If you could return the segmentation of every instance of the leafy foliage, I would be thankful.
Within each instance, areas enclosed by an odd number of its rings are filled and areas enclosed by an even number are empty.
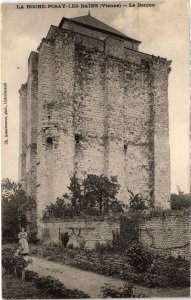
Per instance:
[[[14,269],[21,270],[27,267],[30,262],[30,260],[28,261],[25,260],[24,257],[20,256],[15,256],[14,253],[13,249],[9,248],[6,248],[6,251],[3,251],[2,256],[2,264],[4,268],[7,273],[14,273]]]
[[[130,198],[130,202],[129,207],[130,211],[134,212],[138,211],[142,211],[147,209],[148,208],[145,203],[145,200],[144,200],[142,195],[140,194],[135,194],[129,190],[130,196],[131,194]]]
[[[170,286],[177,287],[177,286],[184,287],[190,287],[190,270],[178,269],[174,267],[174,268],[169,269],[167,273],[168,281]]]
[[[2,265],[7,273],[13,273],[16,265],[16,257],[15,257],[12,249],[8,248],[7,248],[5,253],[4,251],[2,254]]]
[[[135,243],[127,250],[128,260],[130,265],[134,267],[135,270],[139,272],[143,272],[147,271],[153,262],[153,256],[150,251],[146,250],[141,243]]]
[[[189,209],[191,206],[191,201],[190,194],[185,194],[178,186],[178,194],[173,193],[172,195],[171,193],[170,204],[172,210],[176,210]]]
[[[95,249],[96,251],[100,253],[104,253],[113,251],[113,247],[112,247],[111,243],[107,242],[109,243],[103,244],[99,242],[96,242]]]
[[[25,213],[35,208],[36,204],[34,200],[30,197],[28,197],[20,184],[10,180],[10,179],[7,178],[2,180],[1,189],[2,187],[2,229],[3,237],[16,237],[20,226],[26,227],[27,222]]]
[[[77,299],[84,298],[82,299],[90,298],[87,294],[77,289],[69,289],[64,286],[60,281],[50,276],[44,277],[40,277],[39,278],[38,273],[30,271],[26,271],[25,277],[26,279],[26,281],[34,281],[36,286],[40,289],[44,290],[48,295],[58,299]]]
[[[89,174],[85,179],[83,182],[84,192],[84,199],[85,207],[92,209],[98,209],[102,215],[102,213],[107,213],[112,202],[117,200],[116,196],[118,192],[120,187],[118,183],[117,182],[117,178],[116,176],[112,176],[109,178],[103,175],[99,176],[95,175],[91,175]]]
[[[119,278],[128,282],[149,287],[166,287],[174,285],[169,279],[170,278],[168,274],[173,273],[173,269],[176,268],[177,272],[185,272],[182,277],[183,281],[177,282],[177,286],[187,286],[189,280],[190,262],[186,260],[178,258],[170,258],[166,259],[163,257],[155,255],[153,263],[145,272],[136,271],[133,267],[129,265],[129,260],[125,252],[119,254],[109,250],[110,245],[102,245],[98,244],[98,251],[94,250],[83,250],[72,247],[63,248],[59,246],[51,245],[35,246],[36,248],[32,250],[34,255],[46,257],[50,260],[57,262],[66,263],[71,266],[87,271],[92,271],[92,272],[104,275]]]
[[[30,282],[33,281],[37,280],[39,277],[37,272],[26,270],[25,275],[25,280]]]
[[[55,203],[51,203],[51,204],[46,206],[45,210],[43,212],[43,220],[46,220],[50,218],[58,218],[71,217],[77,215],[78,215],[78,211],[73,208],[71,203],[66,203],[66,200],[64,199],[67,199],[65,195],[64,194],[62,198],[57,198]]]
[[[70,186],[68,188],[70,192],[70,199],[73,210],[74,209],[78,211],[81,211],[82,209],[83,203],[81,186],[77,177],[76,178],[76,174],[75,174],[71,177],[70,182]],[[66,194],[65,196],[67,197]]]
[[[101,291],[100,298],[141,298],[146,297],[146,296],[142,294],[137,294],[139,295],[134,294],[134,286],[131,284],[125,284],[121,287],[117,288],[116,287],[111,285],[112,284],[105,284],[105,285],[101,287]]]
[[[99,176],[90,174],[80,183],[75,174],[70,180],[70,185],[68,188],[70,192],[69,194],[64,194],[61,198],[57,198],[55,203],[48,205],[43,212],[43,219],[46,220],[52,217],[56,218],[60,218],[76,216],[82,215],[90,215],[97,216],[107,214],[112,204],[117,202],[116,196],[118,192],[120,186],[117,182],[117,178],[113,176],[109,178],[103,175]]]

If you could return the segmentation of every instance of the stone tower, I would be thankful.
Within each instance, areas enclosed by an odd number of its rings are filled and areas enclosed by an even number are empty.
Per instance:
[[[84,178],[87,174],[108,175],[117,175],[121,188],[118,196],[120,200],[127,202],[129,189],[135,193],[142,193],[144,197],[158,206],[167,207],[170,196],[170,167],[169,144],[168,103],[168,77],[170,70],[170,61],[143,53],[138,50],[140,42],[131,38],[88,15],[71,19],[63,18],[58,27],[51,26],[47,35],[42,41],[38,49],[38,53],[32,51],[29,59],[28,82],[20,88],[20,179],[27,192],[35,197],[37,202],[37,210],[35,218],[39,227],[41,222],[42,210],[48,205],[66,192],[72,175],[76,172],[79,178]]]

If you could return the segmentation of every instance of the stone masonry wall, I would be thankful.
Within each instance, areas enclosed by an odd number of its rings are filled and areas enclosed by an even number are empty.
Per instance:
[[[103,68],[104,58],[102,53],[98,51],[96,52],[92,50],[87,51],[87,48],[80,45],[76,45],[75,52],[75,73],[74,82],[73,123],[74,133],[80,136],[79,143],[75,142],[75,154],[74,161],[75,171],[78,177],[83,178],[85,177],[87,173],[100,175],[104,173],[104,160],[105,155],[104,140],[106,109],[106,105],[104,101],[104,88],[103,84],[104,78],[104,73]]]
[[[156,58],[149,62],[149,70],[151,99],[153,100],[153,109],[152,107],[153,121],[154,145],[153,144],[154,154],[154,168],[153,172],[154,184],[154,199],[155,205],[164,208],[168,207],[168,203],[166,200],[170,194],[170,159],[169,136],[169,126],[168,103],[168,77],[170,70],[170,62],[166,62],[164,59]]]
[[[20,96],[20,103],[19,110],[20,114],[19,119],[19,164],[19,172],[18,176],[19,181],[22,185],[23,189],[26,190],[26,158],[27,138],[27,129],[26,131],[27,125],[27,83],[22,85],[20,91],[19,90]]]
[[[60,234],[68,232],[69,236],[69,240],[68,245],[73,244],[74,247],[79,247],[80,243],[84,243],[87,249],[93,249],[97,242],[104,244],[108,242],[112,241],[113,236],[113,232],[118,232],[120,228],[120,222],[118,221],[113,222],[113,221],[106,220],[104,221],[69,221],[63,222],[55,221],[51,223],[43,223],[40,234],[42,238],[43,243],[56,243],[56,244],[60,243]]]
[[[172,256],[176,257],[179,255],[188,259],[190,258],[190,238],[189,217],[188,213],[172,213],[168,216],[164,217],[160,216],[143,221],[140,221],[139,228],[139,241],[150,248],[151,250],[167,256]],[[119,219],[97,221],[81,221],[83,220],[65,221],[53,220],[52,222],[42,223],[41,231],[39,233],[41,236],[43,243],[61,243],[59,238],[61,233],[68,232],[70,238],[68,244],[72,244],[76,247],[79,247],[81,242],[84,242],[86,248],[91,249],[95,247],[97,241],[103,244],[110,243],[113,239],[113,232],[117,232],[120,233],[121,224]],[[130,230],[128,226],[127,230]]]
[[[68,191],[67,187],[71,176],[76,172],[78,177],[83,178],[89,173],[117,176],[121,187],[118,199],[128,203],[128,188],[134,193],[142,193],[145,198],[158,206],[167,207],[170,194],[170,170],[168,124],[168,78],[170,62],[165,59],[155,57],[128,48],[124,41],[109,36],[104,40],[86,35],[83,30],[76,33],[68,29],[51,26],[48,34],[39,47],[39,54],[32,52],[29,61],[29,68],[27,102],[27,144],[26,163],[27,193],[37,195],[37,218],[38,226],[41,226],[41,218],[43,209],[49,204]]]
[[[53,47],[51,43],[47,41],[47,43],[44,42],[42,46],[39,50],[39,56],[38,89],[38,126],[37,149],[37,226],[42,213],[42,211],[48,198],[46,197],[51,197],[53,192],[52,182],[51,177],[49,180],[50,175],[52,175],[52,164],[54,163],[52,157],[50,156],[50,152],[52,148],[51,144],[46,146],[46,128],[49,128],[49,115],[52,119],[52,128],[54,125],[53,121],[57,119],[53,113],[49,114],[46,104],[53,102],[54,98],[53,93],[53,77],[52,73],[54,57],[53,54]],[[49,137],[48,132],[47,133],[47,137]],[[51,108],[51,105],[48,106]],[[49,187],[48,189],[45,187]]]
[[[135,193],[142,193],[147,199],[166,206],[170,194],[169,173],[168,118],[167,99],[168,65],[165,60],[155,60],[150,56],[134,51],[128,56],[129,49],[124,52],[123,42],[111,37],[107,38],[104,47],[91,48],[92,38],[82,36],[81,41],[78,33],[52,27],[49,32],[48,38],[43,40],[39,50],[39,69],[38,82],[39,86],[38,103],[38,138],[37,149],[38,153],[37,164],[37,190],[38,212],[39,220],[46,205],[55,201],[57,197],[66,193],[70,178],[75,171],[78,177],[83,178],[89,173],[111,175],[116,175],[121,186],[119,199],[128,202],[128,188]],[[164,146],[161,152],[158,143],[158,138]],[[161,181],[161,173],[164,173],[165,180]],[[134,53],[135,61],[131,60]],[[160,87],[165,83],[165,88]],[[161,129],[159,122],[163,125]]]
[[[74,167],[73,163],[74,151],[74,139],[73,120],[72,116],[73,112],[73,101],[74,59],[74,45],[70,35],[57,36],[53,44],[49,41],[44,41],[39,50],[39,96],[38,94],[39,102],[38,110],[39,126],[38,130],[37,157],[37,204],[38,222],[45,206],[55,201],[58,196],[62,196],[67,190],[70,178],[72,176]]]
[[[147,69],[134,63],[117,59],[117,58],[110,57],[106,59],[106,71],[105,88],[107,96],[108,113],[107,124],[108,147],[107,151],[108,159],[108,174],[117,175],[121,186],[120,193],[120,198],[126,203],[128,199],[128,188],[135,193],[141,193],[149,200],[151,192],[153,188],[152,175],[151,169],[153,160],[151,144],[152,142],[152,135],[150,135],[150,108],[151,102],[149,94],[148,75]]]
[[[28,78],[27,101],[27,140],[26,163],[26,189],[27,195],[32,197],[32,198],[36,199],[36,168],[37,158],[36,154],[37,150],[37,135],[38,113],[38,53],[34,52],[31,52],[28,62]],[[36,210],[30,212],[30,219],[31,225],[30,224],[31,230],[36,229]]]
[[[162,217],[158,217],[142,222],[139,229],[139,239],[144,245],[149,246],[152,250],[159,251],[159,252],[169,256],[173,256],[177,257],[179,255],[188,259],[190,258],[190,230],[189,223],[190,219],[189,212],[186,213],[172,214],[170,216]]]

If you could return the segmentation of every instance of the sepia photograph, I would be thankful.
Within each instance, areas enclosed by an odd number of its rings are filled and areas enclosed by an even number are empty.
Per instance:
[[[2,167],[1,171],[2,295],[3,299],[52,299],[190,297],[190,124],[189,79],[189,0],[139,1],[80,1],[73,2],[34,2],[2,3],[1,64],[1,133]]]

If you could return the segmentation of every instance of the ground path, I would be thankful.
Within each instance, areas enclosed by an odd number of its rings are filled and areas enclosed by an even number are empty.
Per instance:
[[[83,271],[79,269],[75,268],[59,263],[50,261],[42,258],[32,257],[33,263],[28,265],[27,269],[33,271],[38,272],[39,276],[52,276],[56,279],[60,280],[67,288],[78,289],[88,294],[92,298],[97,298],[100,293],[100,287],[104,285],[105,283],[109,283],[118,287],[124,285],[125,281],[91,272]],[[135,285],[136,288],[135,293],[141,293],[141,292],[149,297],[184,297],[189,296],[189,289],[178,289],[166,288],[168,289],[157,288],[153,289],[145,287]]]

